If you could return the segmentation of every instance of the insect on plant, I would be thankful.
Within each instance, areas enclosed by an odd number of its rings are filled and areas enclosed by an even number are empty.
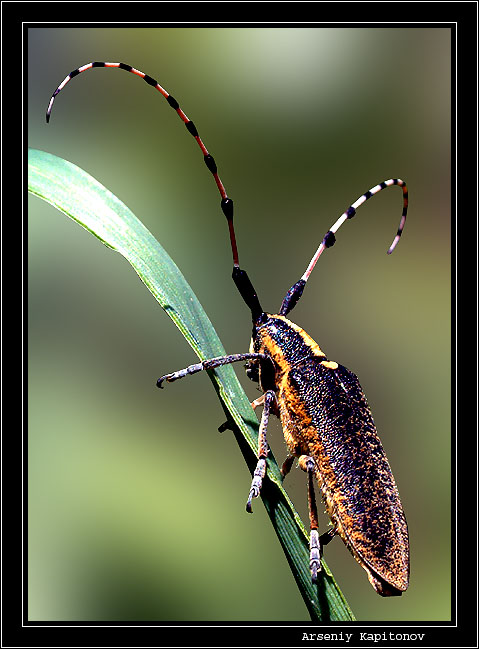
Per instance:
[[[251,513],[253,499],[259,496],[265,475],[268,452],[267,430],[270,413],[279,417],[289,453],[282,467],[282,475],[286,477],[296,457],[300,468],[306,472],[310,523],[310,568],[312,582],[317,581],[324,546],[337,534],[365,571],[372,586],[382,596],[401,595],[409,585],[409,545],[407,525],[396,484],[376,429],[368,403],[355,374],[335,361],[328,358],[315,341],[301,328],[287,318],[301,296],[312,271],[324,250],[334,245],[336,233],[344,222],[354,217],[358,208],[370,198],[387,187],[397,185],[402,189],[403,207],[399,227],[387,254],[393,252],[401,236],[406,221],[408,194],[406,183],[400,179],[388,179],[374,186],[349,206],[326,233],[301,278],[287,292],[276,315],[265,312],[247,274],[240,266],[233,222],[233,203],[219,177],[216,164],[203,143],[194,124],[181,109],[178,102],[153,78],[124,63],[92,62],[72,71],[55,90],[48,105],[46,117],[48,123],[56,95],[78,74],[96,67],[119,68],[133,73],[158,90],[177,113],[199,146],[221,196],[221,208],[227,220],[233,259],[233,280],[252,316],[252,337],[249,352],[208,359],[163,376],[157,382],[158,388],[196,372],[246,360],[246,373],[250,379],[259,383],[264,394],[250,404],[254,408],[263,407],[259,430],[257,461],[245,509]],[[314,477],[318,483],[332,526],[320,536],[318,530],[318,515],[315,494]]]

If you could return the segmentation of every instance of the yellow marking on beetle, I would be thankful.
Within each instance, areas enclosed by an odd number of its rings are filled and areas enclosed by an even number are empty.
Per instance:
[[[338,363],[337,363],[334,361],[322,361],[320,364],[326,368],[334,370],[338,368]]]

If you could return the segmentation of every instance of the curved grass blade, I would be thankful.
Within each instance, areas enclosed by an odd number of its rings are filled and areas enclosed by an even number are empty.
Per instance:
[[[209,319],[180,271],[155,238],[124,204],[96,180],[74,164],[46,152],[30,149],[28,163],[28,190],[48,202],[74,220],[110,248],[122,254],[129,262],[162,307],[171,318],[201,360],[226,354],[224,349]],[[268,462],[268,480],[264,481],[261,496],[292,571],[293,575],[313,621],[342,620],[354,620],[354,616],[325,563],[317,585],[312,586],[309,568],[309,549],[308,536],[301,520],[282,486],[281,474],[271,453]],[[248,466],[252,472],[256,464],[258,421],[231,366],[224,366],[209,373]]]

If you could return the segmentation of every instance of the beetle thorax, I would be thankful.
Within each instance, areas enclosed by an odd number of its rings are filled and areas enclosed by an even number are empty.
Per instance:
[[[318,344],[300,327],[282,315],[269,315],[265,323],[255,329],[252,345],[253,351],[266,354],[271,357],[278,370],[288,371],[294,365],[312,356],[325,356]]]

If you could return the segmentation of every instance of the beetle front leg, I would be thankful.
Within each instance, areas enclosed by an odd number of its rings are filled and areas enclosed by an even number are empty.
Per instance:
[[[251,487],[246,506],[246,511],[252,514],[252,499],[258,497],[260,493],[262,482],[266,472],[266,460],[268,453],[268,445],[266,439],[266,433],[271,406],[275,398],[275,392],[269,389],[264,396],[263,410],[260,424],[258,440],[258,461],[253,476]]]
[[[220,357],[211,358],[189,366],[183,369],[163,376],[157,380],[157,387],[162,388],[163,381],[172,382],[198,372],[245,360],[256,359],[265,359],[266,355],[259,353],[249,353],[236,354]]]

